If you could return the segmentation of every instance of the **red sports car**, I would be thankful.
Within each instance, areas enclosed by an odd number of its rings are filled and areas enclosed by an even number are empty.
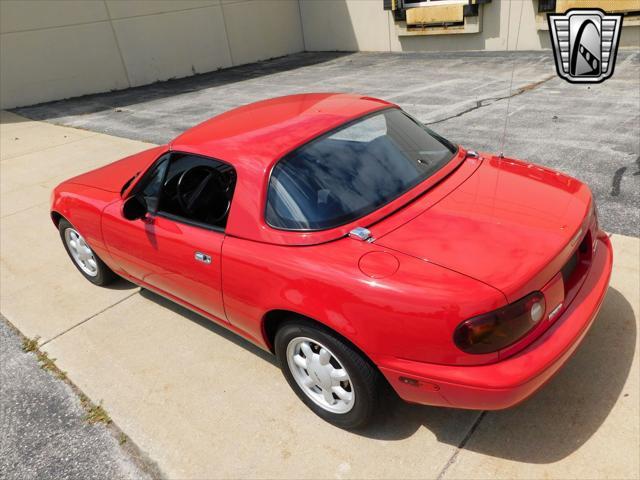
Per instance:
[[[170,142],[68,180],[53,191],[51,217],[74,264],[89,281],[101,286],[120,276],[171,299],[224,326],[277,356],[286,379],[301,400],[322,418],[344,428],[362,427],[381,406],[381,393],[389,384],[402,399],[413,403],[473,409],[502,409],[516,404],[536,391],[562,366],[586,334],[605,296],[612,266],[612,249],[608,237],[599,228],[593,199],[588,186],[561,173],[521,161],[476,153],[451,143],[391,103],[373,98],[342,94],[305,94],[272,99],[237,108],[196,126]]]

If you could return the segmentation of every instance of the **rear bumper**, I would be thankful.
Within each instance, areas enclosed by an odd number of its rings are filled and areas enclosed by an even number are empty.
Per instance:
[[[387,358],[378,362],[380,369],[399,396],[408,402],[471,409],[493,410],[507,408],[521,402],[542,387],[563,365],[579,345],[596,317],[607,291],[612,268],[613,254],[610,241],[605,235],[601,237],[588,274],[579,292],[565,311],[545,333],[522,351],[515,355],[497,363],[479,366],[458,366],[430,364],[394,358]]]

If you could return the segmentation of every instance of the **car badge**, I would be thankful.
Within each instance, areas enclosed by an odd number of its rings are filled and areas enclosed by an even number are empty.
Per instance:
[[[548,14],[548,22],[554,54],[557,73],[560,77],[571,83],[600,83],[613,75],[623,17],[622,14],[608,14],[599,9],[579,9],[569,9],[565,14]]]

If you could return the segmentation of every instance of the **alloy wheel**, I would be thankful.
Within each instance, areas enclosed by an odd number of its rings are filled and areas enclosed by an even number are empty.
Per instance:
[[[295,337],[289,343],[286,350],[287,364],[296,382],[303,392],[315,403],[324,409],[333,413],[344,414],[350,411],[355,403],[355,391],[348,373],[341,362],[328,348],[318,341],[307,337]]]
[[[92,277],[98,276],[98,265],[95,255],[82,236],[79,232],[72,228],[67,228],[64,232],[64,238],[73,259],[79,268],[86,274]]]

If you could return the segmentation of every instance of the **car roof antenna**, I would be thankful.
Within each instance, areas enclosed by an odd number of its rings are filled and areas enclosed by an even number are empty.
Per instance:
[[[512,95],[512,90],[516,61],[515,54],[512,63],[511,75],[507,97],[507,102],[504,125],[502,137],[499,157],[504,159],[504,149],[506,137],[509,116],[510,102]],[[511,19],[511,7],[513,3],[520,3],[520,11],[517,32],[514,50],[517,52],[522,18],[522,14],[524,7],[524,2],[509,2],[507,29],[507,40],[506,51],[509,52],[509,41],[511,26],[510,17]]]

